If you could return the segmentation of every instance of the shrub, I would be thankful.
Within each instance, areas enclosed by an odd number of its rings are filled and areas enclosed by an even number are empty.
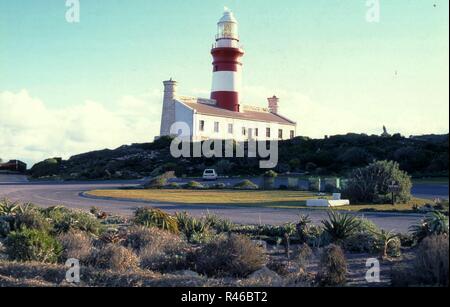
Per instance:
[[[302,244],[298,249],[295,258],[295,260],[298,265],[301,269],[306,270],[307,265],[308,265],[313,253],[310,247],[306,244]]]
[[[380,251],[380,250],[376,236],[372,233],[366,232],[357,232],[346,239],[342,242],[342,246],[345,250],[349,252],[360,253],[367,253],[374,254]]]
[[[77,230],[86,232],[95,235],[101,234],[104,229],[104,227],[99,220],[95,218],[92,214],[80,211],[71,210],[64,207],[58,206],[56,207],[51,207],[44,210],[43,211],[44,216],[50,219],[54,223],[53,231],[58,234],[62,233],[66,233],[73,230],[75,231]]]
[[[40,230],[43,231],[48,232],[52,227],[51,223],[37,210],[32,210],[34,211],[29,210],[22,213],[16,214],[13,219],[13,230],[19,230],[24,228]]]
[[[113,244],[109,244],[99,250],[95,251],[90,257],[89,263],[96,268],[116,271],[121,272],[132,270],[137,268],[139,264],[139,259],[135,253],[128,249],[122,246]]]
[[[19,212],[20,206],[17,202],[12,202],[6,199],[2,199],[0,202],[0,216],[8,216],[15,215],[15,213]]]
[[[87,260],[92,251],[93,247],[92,240],[86,233],[78,231],[72,231],[70,232],[61,234],[56,238],[62,247],[62,252],[60,258],[62,262],[66,261],[68,259],[72,258],[77,259],[83,262],[83,261]]]
[[[143,186],[148,189],[160,189],[164,187],[167,183],[168,180],[175,177],[175,175],[173,171],[168,171],[163,174],[151,179],[146,183]]]
[[[153,208],[140,208],[135,211],[134,218],[134,224],[141,225],[147,227],[155,227],[175,233],[179,232],[178,226],[176,218],[163,211],[159,209]]]
[[[275,172],[276,171],[270,170],[266,172],[265,171],[264,176],[266,178],[275,178],[279,175]]]
[[[443,234],[448,235],[449,233],[449,217],[439,212],[435,211],[430,213],[417,225],[413,225],[410,229],[414,236],[417,240],[419,242],[428,236],[433,235],[439,235]]]
[[[33,229],[23,229],[19,231],[10,233],[5,241],[6,253],[10,260],[25,261],[36,261],[52,263],[56,262],[62,250],[61,245],[53,238],[44,231]]]
[[[179,230],[183,233],[187,240],[193,242],[194,237],[199,238],[203,234],[209,230],[209,223],[204,219],[198,219],[191,216],[185,212],[176,214],[177,222]]]
[[[152,179],[145,185],[145,188],[150,189],[162,189],[167,183],[167,179],[161,177],[157,177]]]
[[[211,276],[224,277],[228,276],[239,277],[245,277],[251,273],[256,271],[264,266],[266,262],[265,250],[251,241],[248,237],[239,235],[232,235],[227,238],[223,238],[212,242],[204,246],[193,255],[196,271]]]
[[[325,231],[330,237],[333,242],[341,243],[341,242],[349,237],[355,233],[362,223],[357,218],[349,214],[341,214],[334,211],[329,211],[328,214],[329,219],[322,222]]]
[[[248,180],[244,180],[238,183],[233,186],[234,189],[243,190],[258,190],[259,188],[260,187],[252,182],[253,181]]]
[[[173,244],[177,245],[183,242],[179,236],[170,232],[156,228],[148,228],[140,226],[133,226],[128,229],[126,237],[123,243],[126,247],[130,248],[138,252],[143,249],[152,245],[152,249],[165,251],[167,249]]]
[[[343,195],[354,202],[381,203],[387,203],[391,202],[391,193],[389,187],[394,180],[399,185],[399,189],[396,193],[396,201],[403,203],[409,201],[411,197],[411,192],[412,184],[411,179],[406,172],[400,170],[398,163],[390,161],[378,161],[364,168],[356,169],[351,175],[347,183]]]
[[[187,183],[184,187],[184,188],[189,189],[205,189],[206,187],[200,183],[196,181],[191,181]]]
[[[170,189],[180,189],[182,188],[181,185],[175,182],[172,182],[165,186],[165,188]]]
[[[400,247],[399,245],[401,244],[397,234],[383,230],[378,231],[380,232],[374,232],[375,235],[381,247],[381,257],[384,259],[388,257],[389,248],[391,245],[391,252],[394,248],[395,250],[393,256],[399,256],[400,251]]]
[[[391,282],[393,286],[417,286],[421,285],[432,286],[441,286],[448,287],[449,283],[449,240],[447,235],[433,235],[425,238],[420,244],[417,251],[416,256],[411,266],[402,265],[393,268],[391,276]]]
[[[344,254],[342,250],[339,246],[332,244],[325,248],[322,254],[319,264],[319,269],[317,277],[317,280],[320,286],[340,286],[346,284],[347,266],[347,262],[345,258]]]
[[[423,240],[419,247],[416,258],[413,265],[413,271],[417,273],[419,284],[447,286],[449,285],[449,239],[447,235],[433,235]]]
[[[217,183],[213,185],[213,189],[222,190],[222,189],[226,189],[227,187],[227,185],[223,183]]]
[[[187,246],[185,242],[178,236],[170,232],[155,228],[149,228],[134,226],[129,229],[126,239],[124,243],[127,247],[131,248],[137,252],[141,260],[141,267],[147,269],[165,272],[184,268],[186,261],[186,254],[185,250]]]
[[[219,233],[227,232],[231,232],[235,227],[236,225],[231,221],[227,219],[224,219],[216,215],[212,214],[207,214],[204,219],[209,226],[209,227],[213,229]]]
[[[9,217],[3,216],[1,216],[0,219],[0,237],[6,237],[11,231],[10,221]]]

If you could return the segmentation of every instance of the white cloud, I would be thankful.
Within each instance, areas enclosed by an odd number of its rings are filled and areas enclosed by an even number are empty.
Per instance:
[[[0,157],[4,159],[19,158],[31,164],[46,158],[55,156],[68,158],[72,155],[92,150],[107,148],[115,148],[124,144],[139,142],[151,142],[159,129],[162,93],[156,91],[137,97],[125,96],[115,103],[108,107],[101,103],[88,100],[78,106],[70,106],[60,109],[47,107],[44,102],[31,96],[25,89],[17,93],[5,92],[0,92]]]

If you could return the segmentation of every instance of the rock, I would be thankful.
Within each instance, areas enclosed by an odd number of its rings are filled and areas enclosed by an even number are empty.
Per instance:
[[[263,267],[263,268],[251,274],[248,278],[250,280],[260,283],[269,284],[272,286],[282,286],[283,282],[283,279],[276,272],[272,271],[266,267]]]

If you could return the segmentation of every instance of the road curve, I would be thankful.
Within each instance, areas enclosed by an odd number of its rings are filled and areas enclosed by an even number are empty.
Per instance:
[[[72,208],[88,210],[91,206],[96,206],[107,212],[130,216],[135,208],[145,206],[157,207],[172,213],[186,211],[195,216],[201,216],[208,212],[227,218],[237,223],[248,224],[282,224],[288,222],[295,222],[300,214],[308,214],[313,222],[317,224],[326,217],[326,212],[321,210],[295,209],[281,209],[227,206],[203,205],[161,204],[135,200],[113,200],[89,198],[83,196],[82,193],[95,189],[111,189],[136,185],[140,181],[74,182],[65,183],[51,182],[30,182],[13,180],[9,182],[0,176],[0,198],[7,198],[14,201],[31,202],[44,207],[62,205]],[[407,232],[409,227],[421,219],[423,215],[413,214],[375,213],[365,213],[364,216],[383,228],[389,230],[395,230],[401,232]],[[361,216],[364,214],[354,213]]]

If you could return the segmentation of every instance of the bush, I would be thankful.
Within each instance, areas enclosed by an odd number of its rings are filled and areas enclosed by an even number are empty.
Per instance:
[[[185,212],[176,214],[177,221],[179,229],[184,235],[188,241],[193,242],[195,238],[199,238],[205,233],[210,230],[209,229],[210,224],[204,219],[198,219],[191,216]]]
[[[298,265],[301,269],[306,270],[307,265],[308,265],[313,253],[310,247],[306,244],[302,244],[298,249],[295,258],[295,260]]]
[[[372,233],[364,232],[359,232],[352,235],[343,241],[342,245],[345,250],[349,252],[360,253],[367,253],[374,254],[380,252],[380,250],[376,236]]]
[[[72,258],[80,260],[82,262],[86,261],[89,257],[92,251],[93,247],[92,241],[90,237],[86,233],[78,231],[73,231],[66,233],[64,233],[58,236],[57,240],[61,244],[62,248],[62,252],[60,258],[61,261],[64,262],[68,259]]]
[[[125,247],[113,244],[109,244],[99,250],[95,251],[90,257],[89,263],[96,268],[101,269],[111,270],[121,272],[132,270],[137,268],[139,264],[139,259],[135,253]]]
[[[187,183],[184,187],[184,188],[189,189],[205,189],[206,187],[200,183],[196,181],[191,181]]]
[[[8,236],[8,235],[11,231],[10,221],[8,217],[4,216],[1,216],[0,219],[0,237],[4,237]]]
[[[22,213],[16,214],[13,219],[13,230],[19,230],[24,228],[40,230],[43,231],[48,232],[52,227],[51,223],[37,210],[30,210]]]
[[[361,225],[361,221],[357,218],[349,214],[341,214],[334,211],[329,211],[328,214],[329,219],[322,222],[324,228],[324,232],[328,234],[333,242],[340,243],[344,240],[348,238],[356,232]]]
[[[349,198],[352,202],[375,203],[389,203],[392,201],[391,196],[390,186],[393,180],[399,185],[399,189],[396,193],[396,202],[405,203],[411,199],[411,192],[412,184],[411,179],[406,172],[400,170],[398,163],[390,161],[378,161],[364,168],[356,169],[351,175],[346,185],[344,192],[344,197]]]
[[[417,241],[420,242],[428,236],[437,235],[449,235],[449,217],[439,212],[435,211],[430,213],[417,225],[413,225],[410,229]]]
[[[180,189],[182,188],[181,185],[175,182],[172,182],[165,186],[165,188],[170,189]]]
[[[150,180],[144,187],[148,189],[162,189],[167,183],[167,179],[161,177],[157,177]]]
[[[159,209],[153,208],[140,208],[135,211],[134,218],[134,224],[141,225],[147,227],[155,227],[175,233],[179,232],[176,218],[163,211]]]
[[[124,245],[134,250],[139,256],[141,260],[141,267],[152,270],[164,272],[167,272],[184,268],[186,261],[186,255],[185,250],[187,246],[185,242],[178,236],[170,232],[155,228],[149,228],[134,226],[129,229]]]
[[[169,248],[173,244],[177,245],[183,242],[179,236],[170,232],[156,228],[148,228],[140,226],[131,226],[128,230],[126,237],[123,243],[126,247],[130,248],[137,252],[137,253],[143,249],[150,246],[157,250],[165,250]]]
[[[244,180],[238,183],[233,186],[234,189],[243,190],[258,190],[259,188],[260,187],[252,182],[253,181],[248,180]]]
[[[447,235],[433,235],[425,238],[420,244],[417,251],[416,256],[411,266],[402,265],[393,268],[391,276],[391,282],[393,286],[398,286],[402,287],[409,286],[439,286],[448,287],[449,283],[449,240]]]
[[[413,271],[417,273],[419,283],[427,285],[439,285],[448,287],[449,283],[449,239],[447,235],[433,235],[423,240],[419,247],[413,267]]]
[[[43,215],[48,218],[53,222],[53,232],[58,234],[62,233],[66,233],[70,231],[83,231],[95,235],[99,235],[104,231],[104,227],[99,220],[92,215],[92,214],[80,211],[71,210],[67,208],[58,206],[56,207],[51,207],[43,210]]]
[[[224,277],[230,276],[235,277],[245,277],[263,267],[266,263],[266,259],[265,250],[251,241],[247,236],[231,235],[230,237],[217,240],[204,246],[194,254],[194,263],[197,271],[209,276]]]
[[[10,260],[25,261],[37,261],[49,263],[53,263],[57,261],[62,249],[61,245],[53,238],[44,231],[32,229],[22,229],[22,230],[10,233],[5,241],[6,253]]]
[[[325,248],[322,254],[319,265],[319,271],[317,276],[317,280],[320,286],[341,286],[346,283],[347,267],[347,262],[343,252],[341,248],[337,245],[331,244]]]

